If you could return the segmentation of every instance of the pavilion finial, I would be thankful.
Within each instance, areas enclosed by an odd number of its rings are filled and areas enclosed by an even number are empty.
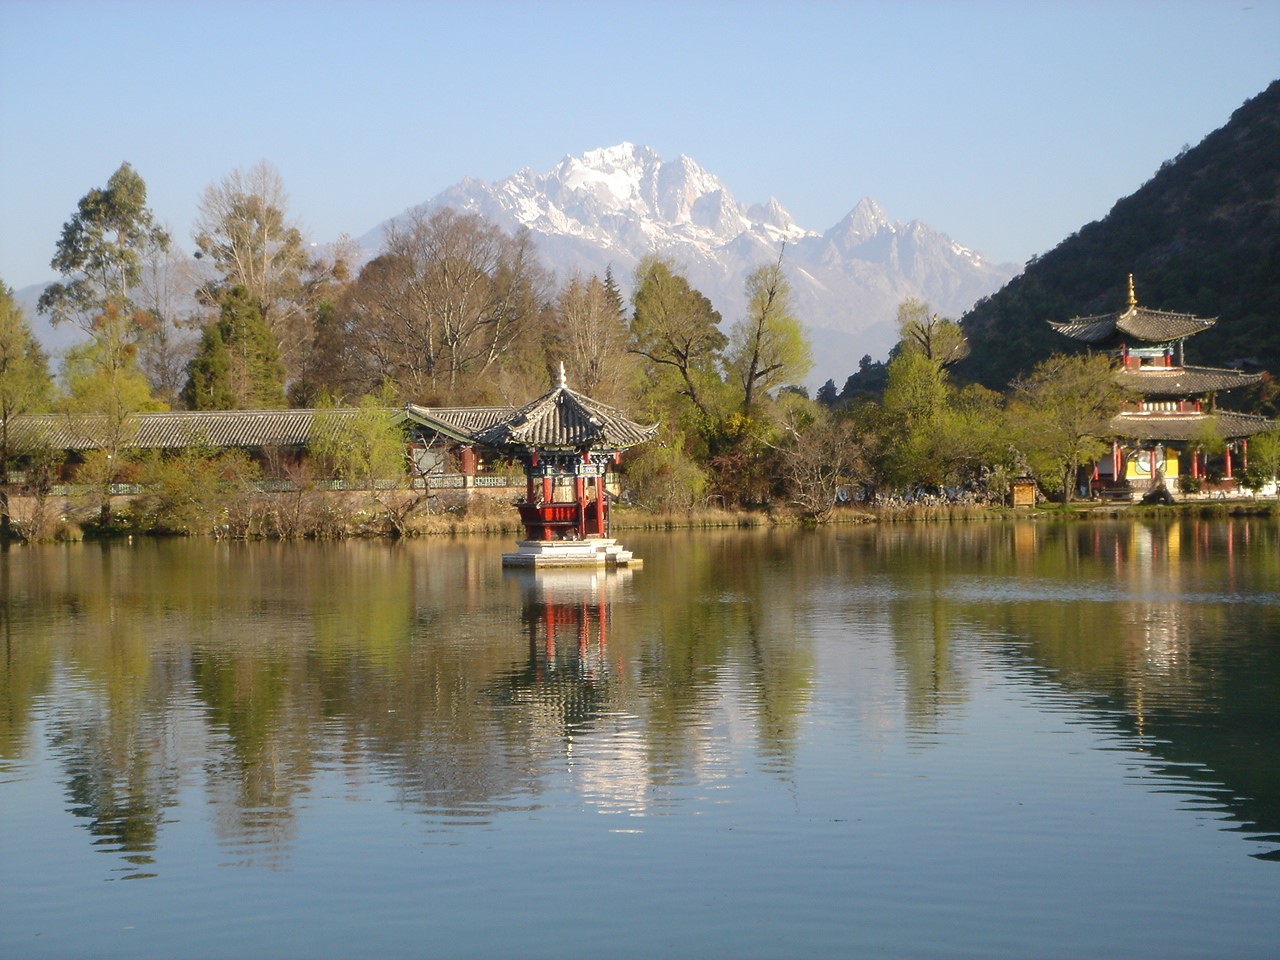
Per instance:
[[[1128,307],[1131,309],[1136,307],[1137,303],[1134,282],[1134,278],[1132,272],[1128,276]]]
[[[559,362],[559,388],[567,388],[567,380],[565,368],[563,361]]]

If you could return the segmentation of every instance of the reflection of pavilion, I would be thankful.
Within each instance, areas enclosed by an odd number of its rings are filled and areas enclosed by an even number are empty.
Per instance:
[[[571,569],[536,572],[524,570],[506,573],[520,584],[523,599],[522,619],[528,638],[528,660],[506,676],[504,696],[528,709],[528,719],[535,727],[557,735],[566,728],[594,720],[603,710],[611,672],[607,655],[612,599],[632,576],[628,570]]]
[[[523,599],[522,619],[527,629],[530,648],[530,664],[537,672],[557,670],[569,662],[575,663],[578,674],[588,679],[605,675],[607,664],[604,658],[607,645],[611,615],[611,600],[621,586],[629,582],[631,571],[562,570],[536,573],[522,572],[519,576]]]

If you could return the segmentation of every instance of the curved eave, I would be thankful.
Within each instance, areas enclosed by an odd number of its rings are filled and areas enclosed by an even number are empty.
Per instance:
[[[1276,428],[1276,422],[1265,417],[1220,410],[1215,413],[1124,412],[1111,419],[1110,428],[1114,436],[1143,441],[1187,442],[1202,436],[1206,421],[1212,422],[1215,434],[1222,440],[1243,439]]]
[[[1126,390],[1148,396],[1184,397],[1201,395],[1228,390],[1257,383],[1262,379],[1262,375],[1247,373],[1238,370],[1191,366],[1174,368],[1119,369],[1114,372],[1114,381]]]
[[[1135,305],[1116,318],[1116,331],[1135,339],[1150,342],[1168,342],[1187,338],[1212,327],[1216,322],[1216,318],[1200,318],[1193,315],[1153,310]]]
[[[1210,328],[1216,323],[1216,318],[1200,318],[1193,315],[1154,310],[1139,306],[1134,306],[1121,313],[1074,318],[1065,322],[1049,321],[1049,325],[1057,332],[1082,342],[1093,344],[1102,344],[1113,338],[1126,338],[1139,341],[1160,343],[1181,340]]]
[[[564,386],[560,386],[515,412],[479,435],[480,442],[496,447],[505,447],[571,450],[592,449],[622,450],[650,440],[656,435],[657,427],[637,424],[624,416],[614,408],[579,394]]]

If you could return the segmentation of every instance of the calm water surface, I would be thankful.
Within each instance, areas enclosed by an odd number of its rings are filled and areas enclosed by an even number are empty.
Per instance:
[[[299,545],[172,542],[18,548],[0,556],[0,958],[159,957],[1275,957],[1280,936],[1280,528],[1273,521],[896,527],[628,537],[647,566],[634,572],[519,574],[499,568],[505,541]]]

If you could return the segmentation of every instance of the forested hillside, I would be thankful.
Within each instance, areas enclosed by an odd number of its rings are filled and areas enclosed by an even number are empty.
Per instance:
[[[961,319],[973,349],[957,372],[997,389],[1051,354],[1072,348],[1045,321],[1123,309],[1127,295],[1126,276],[1134,273],[1138,299],[1144,306],[1220,318],[1216,327],[1196,338],[1190,352],[1195,362],[1280,371],[1280,84],[1280,80],[1236,110],[1227,124],[1161,167],[1153,178],[1132,195],[1117,202],[1105,219],[1089,224],[1028,265],[1023,274],[977,305]],[[1081,151],[1124,150],[1124,144],[1081,144]]]

